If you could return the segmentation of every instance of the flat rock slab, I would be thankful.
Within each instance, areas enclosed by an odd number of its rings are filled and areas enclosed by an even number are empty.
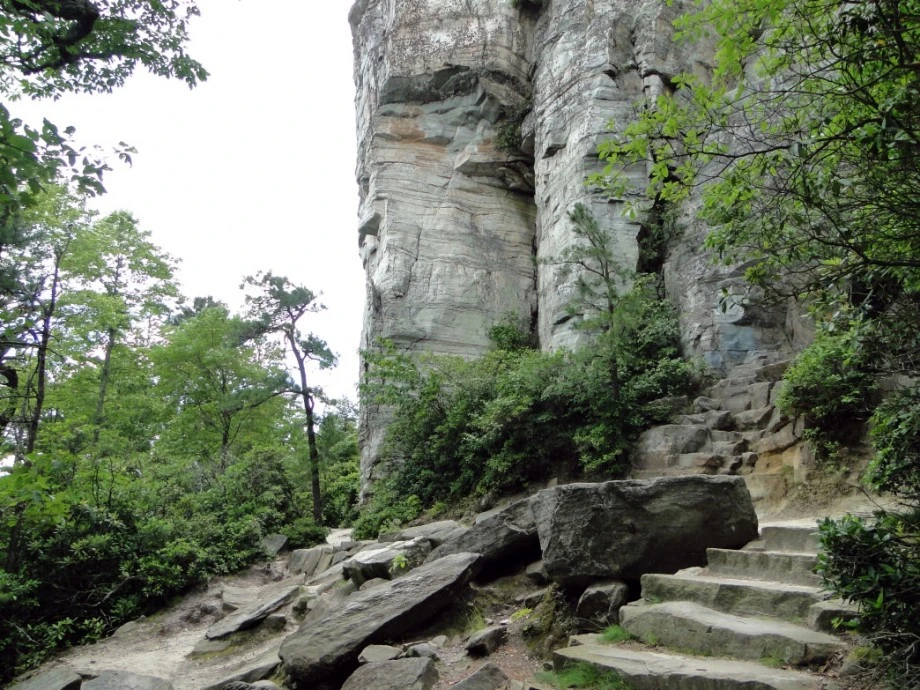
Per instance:
[[[243,606],[210,627],[205,634],[208,639],[218,639],[242,630],[254,627],[276,609],[293,600],[299,591],[302,578],[290,578],[275,584],[260,588],[253,602]]]
[[[487,663],[471,675],[452,686],[452,690],[500,690],[505,687],[509,680],[508,676],[496,665],[492,663]]]
[[[172,683],[161,678],[122,671],[103,671],[97,677],[83,683],[81,690],[174,690]]]
[[[577,483],[540,491],[533,499],[533,508],[546,572],[551,579],[564,584],[580,584],[599,579],[633,578],[649,572],[674,572],[682,568],[706,564],[706,548],[738,548],[758,537],[758,524],[751,497],[742,478],[733,476],[684,476],[641,480],[613,481],[595,484]]]
[[[615,646],[583,645],[554,651],[556,665],[577,662],[586,662],[603,669],[614,670],[633,690],[702,690],[820,690],[825,677],[780,669],[775,669],[750,662],[708,658],[687,657],[680,655],[638,651]]]
[[[255,683],[271,676],[281,663],[277,649],[272,649],[253,660],[243,664],[235,671],[216,682],[201,689],[203,690],[223,690],[234,683]]]
[[[8,690],[79,690],[82,680],[81,676],[71,669],[66,667],[60,667],[37,675],[23,681],[11,685]]]
[[[432,551],[425,560],[427,564],[449,554],[458,553],[479,553],[483,558],[482,568],[489,569],[510,560],[522,560],[530,562],[539,558],[539,543],[530,497],[511,504],[477,523],[467,531],[447,541]]]
[[[408,658],[397,660],[369,663],[361,667],[351,675],[340,690],[431,690],[438,683],[439,675],[431,658]]]
[[[369,644],[384,642],[417,628],[455,600],[455,595],[476,573],[481,557],[477,554],[461,553],[450,555],[415,569],[403,577],[372,589],[355,593],[321,616],[311,617],[300,629],[282,642],[280,653],[286,672],[298,687],[334,687],[356,667],[359,652]]]
[[[381,534],[378,541],[383,542],[408,541],[421,536],[431,540],[435,547],[463,534],[469,529],[455,520],[444,520],[407,528],[398,531]]]

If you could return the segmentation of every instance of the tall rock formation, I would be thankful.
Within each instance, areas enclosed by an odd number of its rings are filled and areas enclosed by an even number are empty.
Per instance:
[[[673,41],[672,19],[682,10],[661,0],[523,0],[517,9],[507,0],[358,0],[349,14],[354,36],[360,206],[359,243],[368,282],[362,346],[370,347],[378,337],[390,339],[401,349],[475,356],[486,350],[488,329],[508,313],[532,323],[544,349],[575,345],[578,318],[565,311],[577,276],[565,277],[552,262],[575,240],[567,214],[576,203],[584,203],[615,240],[625,269],[636,270],[640,257],[640,242],[656,203],[650,199],[611,200],[584,185],[585,176],[602,168],[596,154],[598,143],[632,121],[639,101],[670,87],[671,78],[682,71],[706,75],[710,50]],[[786,357],[791,345],[785,314],[721,301],[724,294],[743,291],[739,269],[714,266],[700,246],[706,230],[693,220],[693,203],[678,211],[684,236],[672,243],[662,269],[670,298],[679,307],[686,355],[700,357],[720,375],[756,354],[762,362]],[[362,407],[362,485],[372,482],[386,420],[386,410]],[[514,116],[529,109],[521,129],[519,150],[503,151],[496,142],[513,127]],[[638,164],[625,172],[639,189],[645,186],[647,167]],[[640,212],[631,218],[625,212],[627,200]]]

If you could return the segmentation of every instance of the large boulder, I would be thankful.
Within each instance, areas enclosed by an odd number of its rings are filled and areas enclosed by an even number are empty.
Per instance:
[[[571,484],[541,491],[534,498],[533,507],[546,572],[552,580],[568,585],[584,584],[597,579],[636,578],[647,572],[674,572],[682,568],[706,564],[706,548],[738,548],[758,537],[758,525],[751,498],[742,477],[733,476],[697,476],[615,481],[595,484]]]
[[[481,557],[470,552],[449,555],[413,570],[405,576],[369,590],[357,592],[320,616],[310,615],[300,629],[282,642],[280,653],[285,671],[296,687],[323,688],[338,688],[346,675],[358,665],[358,653],[368,645],[394,639],[422,625],[430,618],[455,601],[455,595],[476,574]]]
[[[521,563],[531,562],[539,558],[539,544],[534,516],[531,505],[531,497],[513,503],[481,520],[468,530],[449,540],[432,551],[426,559],[426,564],[449,554],[468,552],[481,554],[483,558],[483,570],[487,572],[508,562]]]
[[[351,675],[342,687],[343,690],[430,690],[438,683],[439,675],[431,658],[423,657],[369,663],[361,667]]]

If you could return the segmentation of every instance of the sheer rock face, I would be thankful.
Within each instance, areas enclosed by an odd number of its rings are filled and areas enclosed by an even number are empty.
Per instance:
[[[640,259],[639,243],[653,203],[640,197],[633,199],[634,217],[624,214],[626,200],[610,200],[585,186],[585,176],[600,169],[596,145],[633,120],[638,101],[670,87],[670,77],[682,72],[708,73],[710,48],[674,42],[672,20],[682,9],[659,0],[545,0],[540,8],[515,9],[505,0],[358,0],[350,14],[354,37],[360,205],[359,246],[368,279],[362,347],[368,348],[379,338],[391,339],[399,349],[476,356],[488,347],[487,329],[508,313],[534,324],[543,348],[573,346],[582,335],[575,327],[580,317],[566,312],[577,275],[564,277],[554,262],[575,241],[567,213],[582,202],[615,238],[625,270],[636,270]],[[780,359],[789,347],[785,333],[785,313],[752,312],[737,304],[723,312],[720,291],[743,283],[739,271],[714,266],[699,244],[706,231],[693,221],[692,204],[680,211],[685,236],[672,243],[663,269],[669,296],[680,309],[686,355],[700,357],[722,374],[754,352]],[[387,420],[386,410],[363,406],[362,411],[362,486],[375,480],[375,465]],[[502,151],[495,139],[513,111],[533,106],[523,125],[520,151]],[[649,171],[638,164],[624,172],[642,189]]]
[[[399,348],[474,356],[488,348],[488,328],[509,312],[529,323],[536,308],[533,249],[536,218],[530,157],[498,150],[494,143],[497,124],[506,112],[529,100],[533,27],[504,0],[360,0],[350,12],[355,44],[359,157],[357,172],[361,191],[359,246],[367,277],[367,297],[362,347],[370,347],[378,337],[391,339]],[[384,410],[362,409],[362,484],[374,480],[373,467],[386,418]]]

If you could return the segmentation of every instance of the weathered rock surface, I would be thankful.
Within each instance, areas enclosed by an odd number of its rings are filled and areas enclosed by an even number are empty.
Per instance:
[[[122,671],[103,671],[96,677],[83,683],[80,690],[173,690],[173,684],[161,678]]]
[[[9,690],[79,690],[82,680],[81,676],[71,669],[65,667],[61,667],[41,673],[29,679],[11,685]]]
[[[613,481],[599,484],[572,484],[538,492],[532,505],[548,577],[563,583],[576,583],[599,579],[630,578],[649,572],[673,572],[681,568],[704,564],[706,548],[738,548],[758,537],[757,520],[749,494],[741,477],[689,476],[646,480]]]
[[[476,554],[460,553],[447,556],[418,568],[406,575],[385,585],[354,594],[323,616],[309,619],[298,631],[285,639],[280,652],[285,671],[296,683],[306,687],[329,685],[339,682],[356,666],[359,652],[369,644],[382,642],[402,634],[422,624],[453,601],[455,595],[475,573],[481,557]]]
[[[576,328],[582,317],[567,310],[579,274],[561,271],[557,259],[576,241],[568,215],[576,203],[584,203],[611,238],[625,270],[643,269],[640,246],[660,210],[650,201],[634,200],[635,216],[624,215],[625,200],[611,199],[583,184],[586,176],[601,169],[596,145],[610,136],[609,123],[619,132],[636,118],[635,102],[670,91],[673,77],[685,71],[707,78],[712,62],[710,44],[673,41],[673,20],[685,7],[653,0],[560,0],[518,10],[505,0],[427,1],[357,0],[350,14],[354,40],[360,200],[359,245],[367,276],[367,296],[362,347],[386,336],[406,350],[475,355],[487,348],[486,330],[507,312],[534,323],[543,349],[574,345],[585,335]],[[720,376],[757,355],[782,360],[807,336],[807,329],[786,305],[768,309],[745,296],[743,270],[715,264],[701,245],[708,229],[693,217],[698,200],[695,196],[675,211],[682,235],[669,246],[662,267],[668,296],[679,308],[685,353],[701,358]],[[361,412],[362,486],[372,481],[389,411],[364,405]],[[509,131],[519,150],[500,151],[496,139],[515,114],[529,112],[518,132]],[[642,190],[648,181],[648,167],[640,163],[623,171],[626,180]]]
[[[540,556],[536,525],[530,497],[515,502],[481,520],[477,520],[473,527],[436,548],[428,556],[425,562],[432,562],[448,554],[468,552],[481,554],[483,558],[482,566],[484,574],[508,562],[523,563],[531,561]]]
[[[350,676],[340,690],[429,690],[437,684],[439,675],[431,658],[408,658],[398,660],[369,663],[361,667]]]
[[[530,97],[530,49],[533,26],[504,0],[470,0],[464,3],[375,0],[359,0],[349,13],[354,35],[357,96],[360,206],[359,245],[368,280],[362,347],[372,347],[376,338],[385,337],[404,348],[467,355],[481,354],[489,347],[487,329],[510,312],[529,323],[536,302],[532,250],[535,228],[532,168],[527,155],[496,149],[495,134],[507,110],[517,108]],[[372,480],[386,411],[362,405],[362,482]]]

